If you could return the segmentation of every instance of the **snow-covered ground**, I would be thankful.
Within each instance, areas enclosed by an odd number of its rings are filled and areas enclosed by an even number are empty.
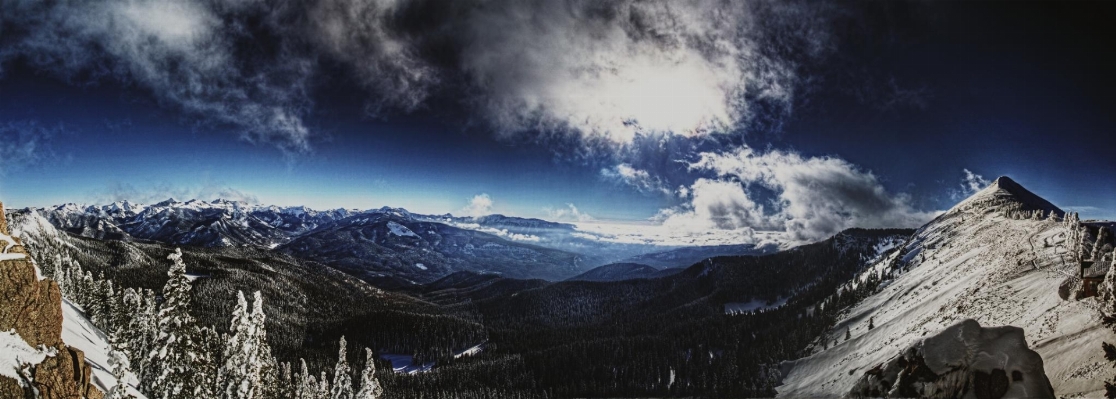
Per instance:
[[[845,394],[866,371],[885,362],[921,339],[966,318],[971,318],[988,327],[1008,325],[1024,328],[1026,343],[1042,356],[1046,373],[1058,397],[1103,397],[1104,380],[1114,374],[1100,347],[1102,341],[1116,342],[1116,335],[1100,324],[1097,300],[1065,301],[1058,296],[1058,285],[1077,269],[1064,256],[1065,229],[1056,221],[1014,220],[985,206],[972,206],[976,201],[969,200],[920,229],[906,249],[909,270],[848,311],[825,338],[839,343],[824,350],[819,342],[811,356],[783,364],[784,384],[776,389],[780,397],[837,397]],[[842,341],[847,326],[851,330],[852,340]],[[883,270],[890,258],[876,265],[873,270]],[[875,329],[867,329],[869,318],[874,319]]]
[[[110,348],[107,336],[90,322],[77,307],[63,298],[63,322],[62,339],[67,345],[84,351],[86,361],[92,368],[91,382],[103,392],[106,392],[117,383],[111,372],[111,368],[108,361]],[[134,388],[138,382],[134,375],[130,374],[126,382],[129,384],[129,393],[138,399],[146,398]]]
[[[484,347],[486,343],[481,343],[476,345],[457,352],[454,354],[454,358],[456,359],[469,356],[474,356],[482,352]]]
[[[0,375],[15,380],[23,386],[25,378],[30,378],[28,369],[42,362],[47,357],[56,355],[54,348],[33,348],[17,333],[13,330],[0,332]]]
[[[397,373],[410,374],[429,371],[435,364],[435,362],[431,362],[422,364],[414,364],[413,356],[409,355],[395,354],[381,354],[380,358],[391,362],[393,371]]]
[[[732,302],[724,304],[724,312],[727,314],[745,313],[760,310],[774,309],[782,306],[786,304],[790,297],[779,297],[777,301],[771,303],[761,300],[754,300],[747,302]]]

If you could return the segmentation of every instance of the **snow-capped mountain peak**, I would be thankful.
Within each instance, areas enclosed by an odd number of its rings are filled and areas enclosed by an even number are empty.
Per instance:
[[[1007,176],[1002,176],[993,181],[990,185],[954,206],[949,212],[954,212],[979,206],[988,207],[995,207],[1004,206],[1015,207],[1023,211],[1032,211],[1041,210],[1045,216],[1052,211],[1059,216],[1064,215],[1064,211],[1050,202],[1028,190]]]
[[[1023,329],[1026,343],[1041,355],[1054,390],[1091,397],[1104,390],[1103,384],[1073,376],[1086,375],[1105,359],[1098,343],[1112,338],[1105,328],[1099,328],[1097,311],[1085,301],[1068,301],[1059,297],[1059,286],[1068,278],[1073,279],[1080,267],[1067,253],[1078,244],[1071,242],[1065,225],[1048,214],[1063,215],[1061,209],[1004,176],[919,229],[899,251],[876,262],[866,270],[882,278],[881,289],[843,312],[844,316],[812,347],[810,356],[783,364],[784,377],[777,393],[789,397],[838,397],[849,393],[858,380],[933,334],[968,318],[987,326],[1015,326]],[[1034,211],[1043,211],[1043,217],[1033,217]]]

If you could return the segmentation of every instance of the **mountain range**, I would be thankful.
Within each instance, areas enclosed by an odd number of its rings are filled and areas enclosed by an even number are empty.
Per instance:
[[[1115,256],[1111,222],[1084,222],[1004,176],[917,229],[850,229],[821,241],[789,248],[742,246],[650,249],[606,263],[631,247],[621,247],[608,256],[571,250],[580,231],[576,225],[495,215],[476,218],[418,215],[399,209],[313,211],[308,209],[253,206],[227,201],[169,201],[149,206],[120,203],[96,207],[66,206],[8,212],[14,236],[18,234],[41,265],[69,258],[123,286],[156,289],[166,280],[165,254],[181,245],[198,294],[221,301],[198,300],[193,305],[201,320],[221,326],[237,290],[262,290],[269,299],[267,313],[279,358],[307,358],[312,368],[329,368],[330,342],[343,335],[375,351],[395,369],[424,371],[414,378],[400,376],[383,379],[394,398],[434,394],[459,397],[661,397],[665,396],[902,397],[939,395],[945,397],[1094,397],[1102,394],[1112,373],[1101,342],[1116,342],[1116,334],[1102,322],[1116,312],[1116,291],[1102,282]],[[704,256],[721,251],[745,253]]]
[[[78,236],[112,240],[157,242],[172,245],[214,248],[251,248],[272,249],[298,257],[312,258],[386,287],[395,287],[432,281],[458,271],[500,274],[515,278],[538,278],[556,281],[572,277],[597,266],[623,261],[646,263],[660,268],[683,267],[711,256],[771,253],[775,246],[756,247],[752,245],[677,247],[611,242],[582,231],[572,224],[494,214],[478,217],[415,214],[401,208],[313,210],[304,206],[286,207],[256,205],[241,201],[218,200],[210,201],[169,199],[152,205],[144,205],[121,201],[105,205],[80,205],[71,203],[52,207],[27,209],[40,213],[58,229]]]

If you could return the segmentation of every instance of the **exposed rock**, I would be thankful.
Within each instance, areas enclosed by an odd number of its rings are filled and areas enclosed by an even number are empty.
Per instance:
[[[1012,326],[982,328],[976,320],[967,319],[943,330],[936,335],[923,339],[893,359],[866,372],[849,393],[848,397],[900,397],[992,399],[1009,398],[1054,398],[1053,389],[1044,371],[1042,358],[1027,346],[1023,330]]]
[[[90,383],[91,367],[86,363],[83,351],[66,346],[61,339],[62,325],[61,293],[57,283],[46,279],[40,280],[30,256],[19,259],[0,260],[0,298],[4,299],[0,304],[0,332],[13,330],[32,347],[54,348],[55,355],[48,357],[29,371],[33,382],[30,386],[23,386],[20,381],[0,376],[0,398],[36,397],[49,398],[100,398],[104,395]],[[2,251],[7,254],[27,254],[19,239],[12,238],[17,245]],[[6,221],[0,216],[0,233],[6,237],[9,233]],[[0,203],[0,215],[3,215],[3,207]]]

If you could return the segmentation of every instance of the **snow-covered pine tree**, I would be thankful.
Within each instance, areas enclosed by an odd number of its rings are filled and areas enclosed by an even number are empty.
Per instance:
[[[168,272],[169,279],[163,290],[164,301],[157,315],[157,334],[148,357],[149,363],[144,380],[150,397],[165,399],[179,399],[196,398],[198,386],[195,380],[195,374],[200,348],[194,335],[198,332],[193,317],[188,313],[191,287],[185,273],[185,266],[180,248],[167,257],[173,262]]]
[[[199,358],[197,362],[197,375],[198,393],[199,397],[214,398],[219,396],[220,389],[218,383],[218,371],[222,364],[222,353],[224,346],[224,341],[221,336],[214,327],[207,327],[199,329],[198,335],[200,344]]]
[[[1095,241],[1091,252],[1090,259],[1097,262],[1101,261],[1104,254],[1103,249],[1105,245],[1107,239],[1108,229],[1104,227],[1100,227]]]
[[[154,342],[158,334],[157,320],[158,304],[153,290],[144,289],[141,296],[142,306],[130,322],[129,329],[135,333],[134,337],[135,341],[127,343],[132,347],[132,358],[133,370],[137,371],[140,376],[148,376],[149,355],[153,349]]]
[[[320,375],[318,389],[316,394],[316,398],[321,399],[331,399],[330,396],[331,389],[330,382],[325,371],[322,371]]]
[[[371,349],[365,348],[366,356],[366,360],[364,368],[361,374],[360,389],[356,394],[355,399],[379,399],[383,391],[375,375],[376,370],[374,353]]]
[[[79,285],[80,289],[78,297],[78,303],[88,315],[91,310],[92,304],[97,296],[96,291],[97,286],[94,282],[92,272],[86,271],[82,277]]]
[[[230,333],[224,348],[222,357],[224,361],[218,372],[218,387],[222,398],[250,398],[255,396],[259,386],[258,371],[253,368],[255,352],[249,345],[250,340],[249,336],[254,333],[249,316],[248,304],[242,291],[237,292],[237,304],[234,308],[230,325]]]
[[[271,351],[270,346],[267,341],[266,326],[266,316],[264,312],[264,303],[260,290],[254,293],[254,299],[252,312],[250,316],[254,331],[252,345],[257,352],[256,357],[259,367],[260,380],[263,388],[262,394],[266,397],[273,397],[277,396],[279,374],[278,363]]]
[[[249,311],[247,302],[242,292],[238,292],[238,302],[233,312],[229,336],[223,351],[223,364],[218,373],[218,382],[221,398],[234,399],[248,399],[273,397],[279,394],[278,368],[266,340],[265,316],[263,312],[263,301],[259,291],[254,294],[253,309]]]
[[[288,362],[284,362],[279,365],[280,374],[279,372],[278,393],[277,397],[284,398],[290,398],[294,396],[295,387],[292,384],[292,365]]]
[[[126,380],[130,372],[128,359],[126,354],[120,350],[113,349],[109,354],[109,363],[113,377],[116,379],[116,384],[111,387],[105,395],[105,399],[133,399],[134,397],[128,393]]]
[[[295,377],[293,399],[315,399],[317,395],[317,383],[314,376],[309,373],[307,365],[304,359],[300,359],[300,369],[298,373]]]
[[[353,399],[353,387],[349,364],[348,366],[346,349],[347,343],[343,335],[339,341],[339,349],[338,360],[334,369],[334,375],[330,397],[332,399]]]

